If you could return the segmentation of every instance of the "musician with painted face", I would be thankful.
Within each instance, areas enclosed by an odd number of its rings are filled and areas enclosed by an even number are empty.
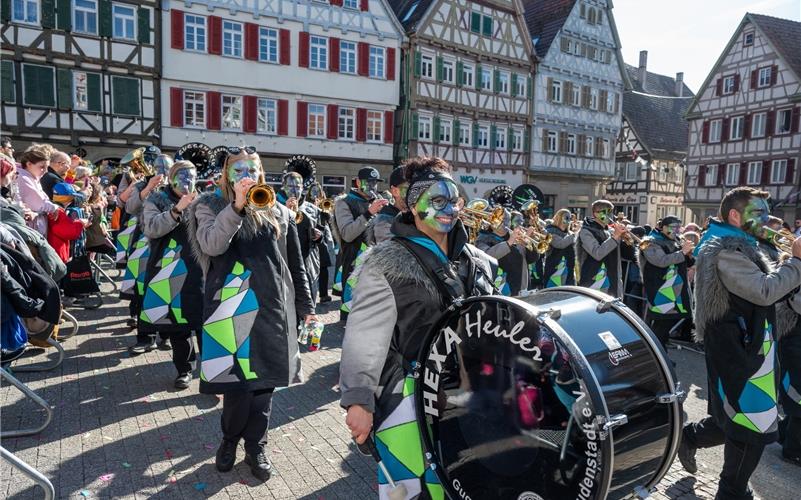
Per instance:
[[[544,260],[544,274],[545,288],[561,286],[575,285],[575,245],[577,233],[570,231],[572,213],[567,209],[560,209],[554,215],[552,223],[546,226],[545,231],[551,235],[552,239]]]
[[[768,193],[749,187],[738,187],[727,193],[720,202],[720,222],[712,220],[695,251],[697,262],[695,293],[696,337],[704,342],[708,378],[709,416],[698,422],[685,425],[678,456],[685,469],[692,474],[698,469],[695,460],[696,449],[724,445],[724,461],[716,498],[753,498],[747,482],[757,466],[765,445],[776,440],[778,424],[776,373],[776,304],[801,285],[801,237],[792,244],[792,257],[776,270],[759,249],[755,236],[769,220]]]
[[[275,388],[286,386],[300,380],[300,358],[298,353],[296,316],[308,322],[316,319],[313,307],[293,213],[278,202],[260,209],[248,204],[248,193],[253,186],[264,181],[261,159],[253,147],[231,147],[216,191],[204,193],[188,208],[187,219],[190,242],[205,277],[201,350],[200,392],[210,394],[225,394],[221,422],[223,438],[216,456],[216,468],[221,471],[230,471],[234,464],[238,442],[244,439],[245,459],[255,477],[268,480],[273,470],[266,449],[272,394]]]
[[[458,216],[463,204],[447,163],[437,157],[418,157],[405,162],[406,178],[409,184],[405,200],[410,210],[396,218],[392,228],[393,238],[370,249],[364,254],[363,262],[354,273],[353,306],[347,322],[340,367],[341,405],[348,410],[346,422],[354,439],[362,444],[373,430],[377,433],[394,422],[416,422],[412,388],[417,381],[408,372],[411,362],[417,358],[421,343],[441,312],[458,296],[466,297],[493,293],[490,276],[494,276],[491,258],[467,242],[467,235]],[[421,464],[425,457],[388,457],[388,447],[378,444],[383,461],[403,463],[410,471],[419,470],[408,461]],[[401,481],[411,496],[427,488],[422,475]],[[380,478],[379,497],[385,499],[388,493],[386,479]],[[419,436],[410,435],[411,442],[418,442]]]
[[[595,289],[614,296],[622,296],[621,267],[619,245],[620,239],[627,229],[621,224],[613,224],[613,204],[606,200],[597,200],[591,205],[592,216],[584,219],[575,248],[580,271],[579,286]]]
[[[506,274],[506,281],[509,286],[509,295],[514,296],[519,295],[520,291],[528,289],[529,277],[529,259],[533,264],[538,256],[535,251],[530,259],[523,241],[525,234],[525,228],[521,225],[512,227],[510,210],[505,210],[503,223],[494,229],[482,229],[475,243],[477,247],[497,260],[501,268]]]
[[[154,335],[158,333],[169,338],[172,344],[173,362],[178,374],[174,382],[175,389],[187,389],[190,383],[196,358],[192,332],[199,333],[202,323],[203,286],[201,269],[191,250],[186,228],[185,209],[196,199],[195,185],[197,178],[197,171],[191,162],[182,160],[174,163],[164,175],[169,183],[150,195],[144,204],[142,220],[143,231],[149,242],[151,256],[148,260],[145,270],[142,305],[139,315],[139,333]]]
[[[397,215],[407,210],[405,202],[405,195],[408,187],[403,166],[398,166],[391,173],[389,179],[390,192],[394,201],[386,205],[381,210],[376,216],[368,229],[368,244],[373,245],[392,238],[391,228]]]
[[[340,250],[337,259],[337,275],[335,279],[334,290],[342,294],[342,302],[340,319],[345,321],[349,312],[352,288],[348,281],[356,261],[360,254],[366,250],[369,244],[367,240],[367,229],[373,218],[389,202],[377,194],[378,183],[382,181],[377,170],[371,167],[365,167],[359,170],[355,184],[357,185],[345,196],[337,199],[335,204],[334,227],[334,232],[340,244]]]

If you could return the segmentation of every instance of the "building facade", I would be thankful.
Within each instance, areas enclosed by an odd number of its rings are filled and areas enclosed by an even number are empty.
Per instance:
[[[720,201],[724,193],[736,186],[748,185],[769,191],[775,207],[774,214],[790,222],[801,215],[798,196],[799,177],[796,170],[801,152],[801,135],[798,130],[801,117],[801,60],[798,49],[801,45],[801,23],[762,15],[746,14],[698,93],[688,112],[689,128],[688,184],[685,201],[697,221],[717,215]]]
[[[582,217],[593,201],[603,196],[607,182],[613,178],[615,170],[615,145],[621,126],[621,105],[623,89],[629,86],[620,51],[620,43],[614,21],[611,2],[604,0],[524,0],[527,25],[540,61],[534,81],[535,96],[529,181],[539,187],[546,197],[540,211],[547,216],[561,208],[568,208]]]
[[[0,119],[3,134],[11,137],[19,151],[33,142],[47,142],[66,152],[86,152],[87,159],[96,161],[107,158],[119,158],[133,148],[160,142],[161,131],[159,119],[160,23],[158,1],[100,0],[28,0],[3,2],[0,57],[2,100]]]
[[[255,0],[164,1],[164,55],[162,97],[165,107],[163,125],[164,147],[172,151],[186,143],[200,142],[212,148],[222,145],[252,145],[260,152],[269,180],[276,181],[290,155],[307,155],[316,161],[318,179],[330,195],[347,190],[360,167],[375,166],[386,176],[392,168],[394,114],[398,101],[400,50],[404,32],[384,0],[333,0],[329,2],[290,0],[263,2]]]
[[[617,212],[624,212],[629,220],[636,224],[654,226],[658,220],[668,215],[675,215],[687,221],[688,214],[684,202],[688,137],[688,125],[684,115],[694,95],[683,81],[683,73],[678,73],[675,78],[647,72],[647,52],[642,50],[638,67],[625,65],[632,88],[623,93],[622,126],[616,145],[616,174],[614,180],[608,184],[605,198],[613,202]]]
[[[485,197],[494,186],[507,184],[513,188],[524,182],[529,156],[533,63],[531,42],[527,35],[520,0],[390,0],[394,11],[406,30],[409,42],[404,46],[401,75],[401,99],[396,122],[396,156],[398,160],[415,155],[435,155],[452,163],[455,178],[469,198]]]

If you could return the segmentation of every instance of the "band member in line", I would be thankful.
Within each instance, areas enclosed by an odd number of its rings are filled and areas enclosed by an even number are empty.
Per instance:
[[[387,200],[378,196],[378,184],[381,180],[377,169],[370,167],[365,167],[359,170],[355,187],[344,197],[337,199],[335,206],[335,218],[336,232],[340,241],[340,250],[338,256],[338,268],[336,280],[342,293],[341,320],[346,320],[350,310],[351,292],[351,286],[348,281],[356,260],[361,253],[367,248],[366,231],[373,217],[388,204]]]
[[[200,392],[224,395],[221,422],[223,438],[216,455],[216,468],[222,472],[230,471],[234,465],[238,441],[244,440],[245,460],[255,477],[265,481],[271,476],[272,468],[266,448],[273,389],[299,381],[301,368],[297,344],[296,316],[308,322],[316,320],[293,214],[278,202],[261,209],[248,202],[250,189],[265,182],[261,162],[253,147],[231,147],[216,192],[204,193],[190,207],[187,217],[192,248],[204,272],[205,283],[201,351]]]
[[[331,229],[331,221],[333,214],[325,211],[317,207],[318,219],[317,229],[321,231],[322,235],[320,239],[316,241],[320,258],[320,269],[318,283],[319,303],[323,303],[333,301],[330,292],[330,279],[335,273],[328,268],[333,268],[335,261],[335,250],[333,237]],[[318,200],[326,199],[326,195],[319,183],[315,182],[309,187],[309,199],[314,200],[316,205]]]
[[[774,244],[769,239],[765,238],[763,232],[759,232],[757,236],[759,248],[766,254],[771,262],[775,265],[779,263],[780,257],[780,252]],[[780,231],[782,228],[782,219],[774,216],[769,216],[766,226],[775,231]]]
[[[405,199],[405,195],[408,184],[405,179],[405,171],[403,165],[393,169],[389,178],[390,192],[394,201],[382,208],[380,212],[376,215],[368,229],[368,244],[373,245],[391,239],[392,235],[391,230],[394,220],[399,213],[406,211]]]
[[[691,315],[690,288],[686,270],[695,263],[692,257],[693,244],[689,241],[677,242],[682,221],[674,216],[667,216],[657,222],[656,227],[646,239],[648,246],[641,251],[639,263],[641,267],[645,293],[648,303],[648,318],[651,329],[666,349],[671,328],[682,318],[687,318]]]
[[[481,230],[475,244],[478,248],[497,260],[499,265],[506,274],[506,282],[509,287],[509,295],[514,296],[519,295],[521,290],[527,290],[529,281],[529,262],[527,258],[527,250],[523,242],[526,230],[521,226],[511,230],[511,213],[505,209],[504,222],[494,230]],[[535,257],[539,255],[534,252]]]
[[[609,227],[613,220],[612,214],[614,207],[612,203],[606,200],[597,200],[591,206],[592,216],[584,219],[575,247],[579,268],[579,286],[595,289],[614,296],[622,295],[622,282],[619,243],[627,228],[621,224],[614,224],[611,232]]]
[[[148,238],[151,256],[146,267],[141,312],[139,318],[139,332],[143,334],[168,334],[171,341],[174,365],[178,373],[174,383],[176,389],[186,389],[190,384],[196,358],[192,332],[199,332],[202,324],[203,285],[201,268],[192,253],[187,233],[184,211],[196,197],[195,187],[197,172],[192,162],[182,160],[173,164],[167,174],[168,184],[150,195],[144,203],[142,222],[144,235]]]
[[[785,332],[780,331],[780,336],[778,342],[778,350],[780,367],[779,380],[779,387],[780,401],[786,417],[779,424],[780,434],[779,442],[782,446],[782,456],[785,461],[796,465],[801,466],[801,322],[799,318],[801,314],[801,293],[796,293],[788,303],[792,315]],[[780,313],[777,307],[777,315]]]
[[[545,227],[546,232],[552,236],[550,246],[544,258],[544,279],[546,288],[569,285],[575,285],[575,244],[577,232],[570,232],[571,212],[567,209],[561,209],[554,214],[552,223]]]
[[[346,327],[340,369],[341,405],[347,409],[346,423],[358,444],[364,442],[373,430],[383,460],[403,464],[411,471],[419,469],[409,462],[409,457],[390,457],[386,444],[396,436],[392,431],[405,422],[417,422],[414,406],[414,378],[409,374],[410,362],[417,358],[421,343],[438,317],[457,295],[471,296],[492,294],[491,276],[494,276],[490,257],[467,243],[467,235],[458,216],[463,203],[445,161],[435,156],[409,159],[405,165],[409,185],[405,201],[410,210],[395,220],[392,231],[395,237],[369,250],[356,272],[352,308]],[[410,498],[422,493],[431,479],[421,473],[417,478],[395,480],[404,484]],[[382,478],[379,484],[379,498],[388,499],[388,483]],[[421,431],[416,425],[412,434],[403,434],[403,440]],[[424,463],[425,456],[414,456],[414,463]],[[411,437],[410,445],[420,442],[419,437]],[[426,491],[423,496],[428,497],[433,491]]]
[[[697,261],[695,315],[697,337],[704,342],[708,378],[710,415],[699,421],[685,426],[678,456],[685,469],[692,474],[698,470],[695,458],[696,449],[724,445],[724,461],[716,498],[750,499],[754,496],[748,485],[749,479],[759,462],[765,445],[776,440],[778,419],[775,368],[776,349],[774,336],[776,325],[775,304],[801,284],[801,239],[796,239],[792,245],[792,256],[777,271],[758,248],[755,236],[769,219],[768,193],[749,187],[738,187],[727,193],[721,201],[720,214],[722,222],[712,221],[695,252]]]

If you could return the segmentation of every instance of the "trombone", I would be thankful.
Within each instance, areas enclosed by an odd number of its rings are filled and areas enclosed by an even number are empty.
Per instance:
[[[274,190],[269,184],[257,184],[249,189],[246,197],[248,210],[255,212],[266,210],[271,208],[274,206],[276,199]]]
[[[323,197],[325,198],[319,198],[315,203],[320,210],[328,214],[333,214],[334,211],[335,201],[333,198]]]

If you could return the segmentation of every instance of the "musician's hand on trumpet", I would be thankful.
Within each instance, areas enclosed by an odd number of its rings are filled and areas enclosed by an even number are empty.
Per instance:
[[[528,242],[526,228],[522,227],[517,227],[511,231],[509,240],[509,244],[513,246],[516,245],[524,245]]]
[[[258,183],[256,181],[250,178],[243,178],[234,184],[235,199],[234,206],[239,213],[242,213],[248,201],[247,199],[249,190]]]
[[[694,243],[691,241],[687,239],[682,239],[681,244],[681,249],[682,253],[686,255],[690,255],[694,249],[695,247]]]
[[[291,197],[286,200],[285,206],[294,212],[298,212],[298,205],[299,207],[298,199],[295,197]]]
[[[620,241],[624,234],[628,233],[628,229],[621,223],[615,223],[611,224],[613,231],[612,238],[618,241]]]
[[[368,208],[371,215],[375,215],[384,207],[390,202],[386,199],[381,197],[376,197],[371,203]]]

